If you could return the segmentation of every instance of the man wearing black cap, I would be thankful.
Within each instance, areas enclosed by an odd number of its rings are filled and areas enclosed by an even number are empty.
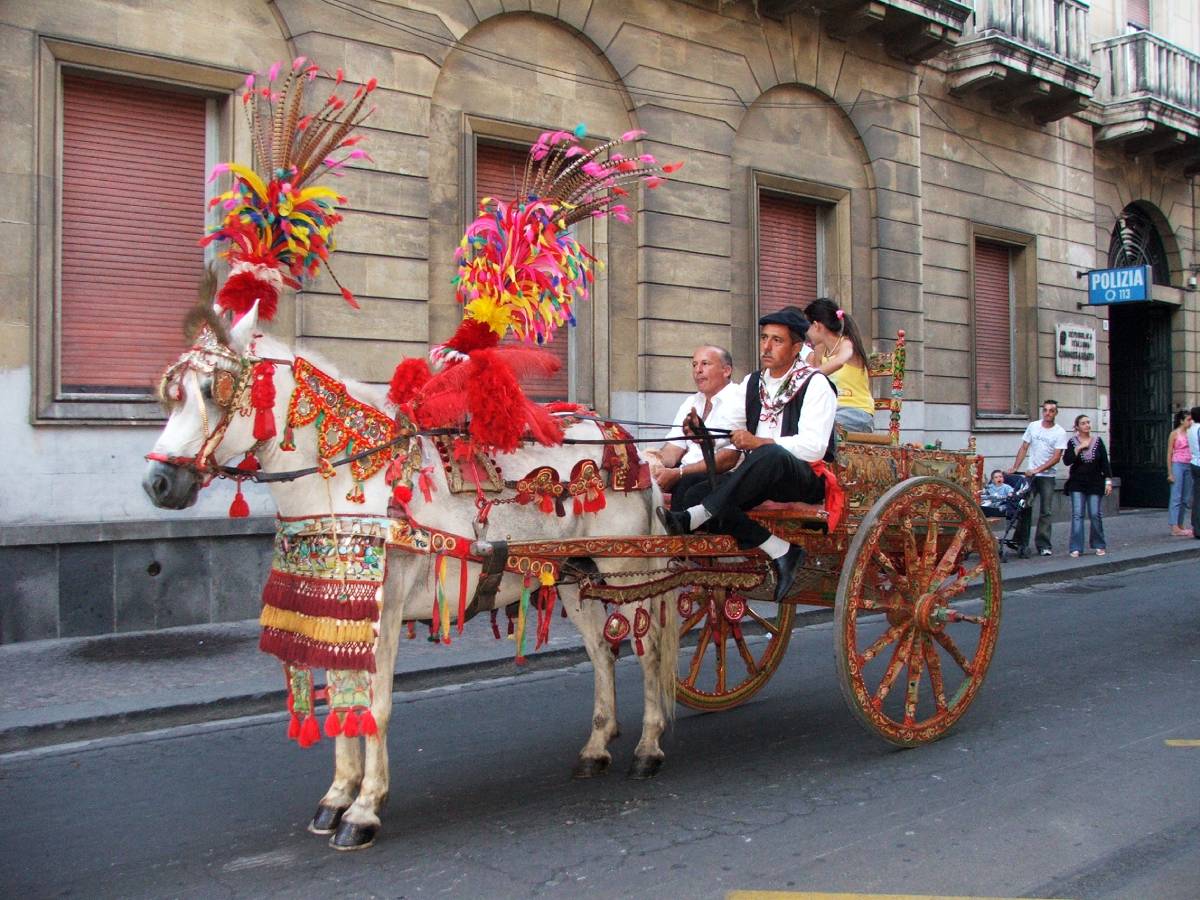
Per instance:
[[[825,480],[813,470],[812,463],[833,461],[836,394],[828,378],[802,361],[801,352],[809,322],[792,306],[760,317],[760,361],[764,370],[752,372],[744,381],[747,429],[735,429],[731,436],[733,445],[747,454],[741,466],[720,480],[715,490],[702,483],[687,491],[685,512],[673,512],[660,507],[656,512],[669,533],[687,534],[713,519],[710,530],[734,536],[742,549],[758,547],[771,558],[777,577],[775,600],[782,601],[790,589],[803,556],[803,549],[771,534],[768,529],[752,520],[745,512],[765,501],[820,503],[825,497]]]

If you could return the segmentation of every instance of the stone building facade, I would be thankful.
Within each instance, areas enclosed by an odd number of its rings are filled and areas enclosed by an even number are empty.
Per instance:
[[[728,346],[740,375],[756,360],[756,318],[777,265],[762,225],[766,201],[788,204],[804,222],[805,272],[793,303],[813,293],[835,297],[882,350],[904,329],[909,353],[902,438],[962,447],[973,433],[990,465],[1007,463],[1042,397],[1058,399],[1064,424],[1083,411],[1094,417],[1138,503],[1154,503],[1171,408],[1197,403],[1197,173],[1200,168],[1200,13],[1192,0],[907,0],[393,0],[207,0],[112,4],[101,0],[15,0],[0,7],[1,183],[10,208],[0,227],[8,248],[0,264],[0,407],[5,475],[0,492],[0,641],[139,629],[254,615],[271,523],[269,497],[253,493],[251,520],[225,519],[230,493],[216,485],[187,513],[157,512],[144,498],[138,481],[162,415],[149,395],[67,388],[63,363],[64,203],[64,98],[79,78],[201,98],[203,160],[248,159],[248,137],[236,95],[245,73],[304,54],[355,83],[378,78],[377,108],[367,127],[371,155],[338,184],[351,201],[336,260],[337,275],[360,296],[362,311],[350,311],[324,279],[283,304],[273,331],[361,380],[386,381],[398,360],[450,335],[459,315],[451,287],[454,247],[474,211],[477,173],[490,148],[527,144],[539,131],[585,123],[595,136],[645,129],[644,151],[686,164],[661,190],[640,192],[633,226],[598,221],[582,236],[605,264],[567,352],[570,397],[622,418],[661,421],[691,387],[687,359],[699,343]],[[1153,303],[1090,307],[1082,272],[1142,263],[1154,266]],[[1064,327],[1092,337],[1090,365],[1075,370],[1061,352]],[[148,309],[118,326],[136,336],[155,326]],[[103,226],[120,232],[126,209]]]

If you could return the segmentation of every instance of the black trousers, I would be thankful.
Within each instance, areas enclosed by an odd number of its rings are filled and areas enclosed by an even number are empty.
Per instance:
[[[1200,500],[1200,471],[1200,467],[1189,464],[1192,477],[1192,500],[1191,521],[1194,537],[1200,540],[1200,510],[1197,509],[1197,504]]]
[[[685,501],[691,489],[702,483],[707,487],[709,483],[707,473],[683,475],[673,488],[671,495],[671,511],[681,512],[689,508]]]
[[[769,444],[750,452],[738,468],[720,478],[714,491],[706,480],[692,486],[683,498],[681,510],[702,503],[714,518],[708,523],[709,531],[733,535],[741,549],[749,549],[760,545],[772,534],[768,529],[752,520],[745,512],[765,501],[820,503],[824,498],[824,480],[815,474],[810,465],[776,444]],[[678,494],[673,494],[673,508]]]

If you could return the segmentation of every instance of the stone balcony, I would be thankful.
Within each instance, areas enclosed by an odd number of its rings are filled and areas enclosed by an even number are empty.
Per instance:
[[[864,33],[878,37],[890,55],[914,63],[933,57],[954,46],[961,38],[964,26],[971,13],[970,3],[958,0],[759,0],[758,7],[761,14],[780,19],[794,10],[809,10],[819,12],[826,30],[835,39],[844,40],[856,34]]]
[[[998,109],[1027,113],[1043,124],[1073,114],[1087,106],[1099,79],[1090,69],[1091,58],[1087,35],[1088,6],[1080,0],[975,0],[974,31],[949,54],[949,88],[955,96],[978,96],[990,101]]]
[[[1182,161],[1187,175],[1200,173],[1200,56],[1184,50],[1149,32],[1140,31],[1095,43],[1092,48],[1093,67],[1101,75],[1095,98],[1100,110],[1095,136],[1097,145],[1120,146],[1132,155],[1154,152],[1156,162],[1166,166]]]

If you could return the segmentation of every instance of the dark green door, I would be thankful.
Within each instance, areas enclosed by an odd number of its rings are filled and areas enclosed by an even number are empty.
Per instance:
[[[1122,507],[1167,507],[1170,487],[1166,479],[1166,446],[1171,427],[1171,348],[1170,307],[1146,303],[1110,307],[1111,448],[1110,452],[1114,474],[1121,479],[1120,500]]]

